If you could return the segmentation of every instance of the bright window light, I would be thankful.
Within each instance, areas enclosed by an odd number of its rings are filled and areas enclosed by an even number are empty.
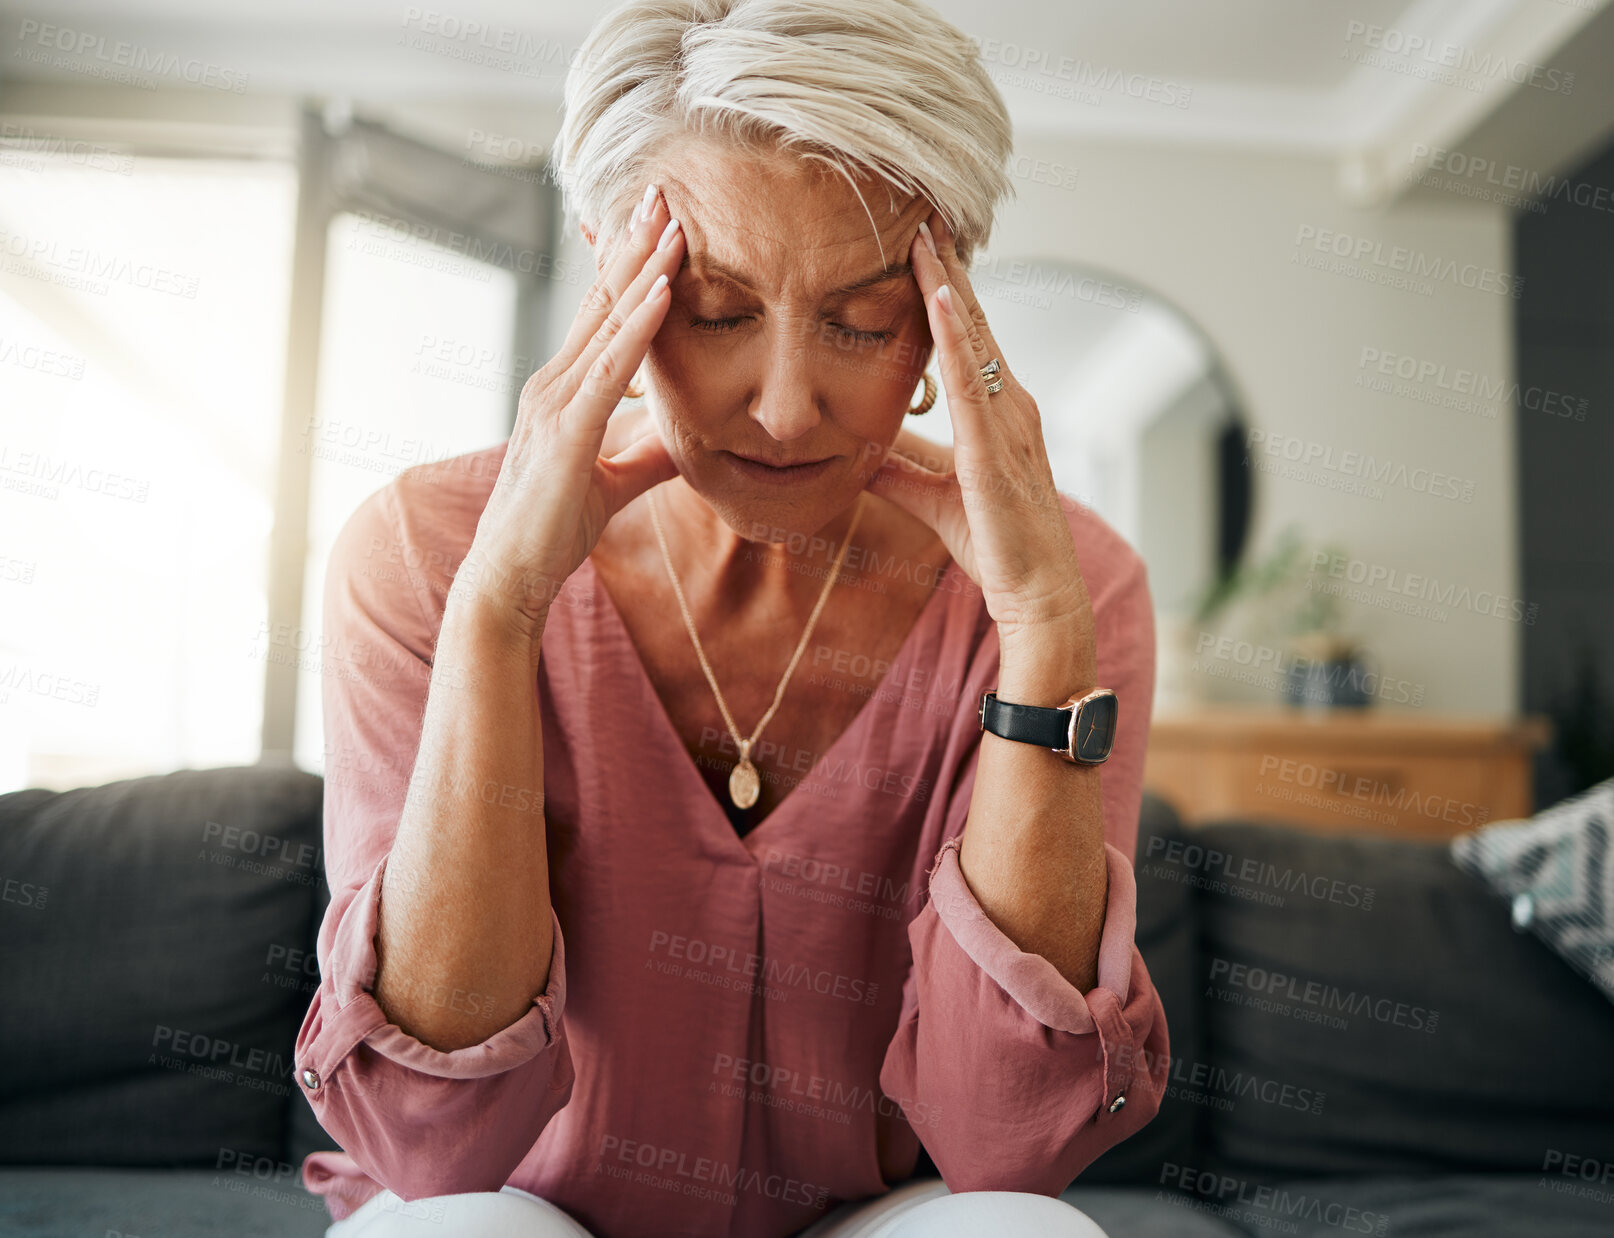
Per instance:
[[[256,761],[260,748],[263,666],[249,656],[249,636],[266,617],[268,550],[283,381],[296,183],[294,167],[278,162],[136,158],[99,164],[30,154],[0,160],[0,792],[27,786],[71,787],[148,773]]]

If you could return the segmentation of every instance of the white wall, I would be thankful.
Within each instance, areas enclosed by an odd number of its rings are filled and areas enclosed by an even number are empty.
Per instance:
[[[1385,484],[1378,499],[1267,473],[1258,473],[1250,547],[1259,554],[1283,525],[1298,520],[1315,542],[1337,542],[1368,567],[1433,578],[1479,598],[1473,609],[1447,608],[1445,621],[1383,609],[1405,595],[1375,587],[1373,604],[1345,605],[1385,682],[1384,706],[1409,705],[1420,687],[1423,712],[1512,713],[1517,706],[1517,623],[1479,612],[1489,593],[1517,598],[1513,416],[1505,404],[1492,420],[1357,385],[1382,376],[1358,364],[1365,348],[1400,354],[1505,384],[1512,382],[1511,297],[1436,278],[1430,296],[1298,265],[1296,239],[1303,225],[1378,245],[1388,265],[1396,247],[1511,277],[1510,224],[1503,210],[1459,198],[1370,211],[1348,207],[1336,187],[1334,162],[1316,157],[1136,144],[1122,145],[1022,135],[1017,140],[1017,198],[1001,214],[987,255],[1000,273],[1015,258],[1100,267],[1158,294],[1195,321],[1219,352],[1254,431],[1298,438],[1340,456],[1351,450],[1473,484],[1471,503]],[[1270,691],[1238,684],[1215,672],[1239,669],[1238,661],[1221,657],[1210,673],[1191,673],[1191,686],[1213,698],[1270,698]],[[552,117],[484,122],[542,145],[554,130]],[[453,141],[469,122],[437,113],[399,120]],[[573,225],[563,240],[572,263],[590,261]],[[1175,617],[1161,615],[1162,659],[1171,660]],[[1419,396],[1439,398],[1444,392],[1434,381],[1414,385]],[[553,348],[567,329],[564,312],[551,326]],[[1169,699],[1174,674],[1163,664],[1162,700]],[[1192,647],[1199,629],[1178,637]]]
[[[1358,364],[1366,347],[1447,366],[1448,378],[1465,368],[1502,384],[1512,382],[1511,298],[1437,278],[1430,296],[1298,265],[1296,239],[1303,225],[1382,245],[1387,264],[1394,246],[1512,276],[1509,219],[1501,210],[1460,200],[1402,205],[1379,213],[1344,206],[1329,161],[1298,156],[1066,142],[1022,136],[1016,154],[1076,169],[1074,188],[1066,190],[1023,179],[993,238],[992,254],[1092,264],[1149,287],[1182,310],[1206,332],[1223,357],[1253,430],[1303,439],[1339,454],[1354,450],[1473,483],[1468,503],[1386,484],[1377,499],[1267,473],[1259,473],[1251,545],[1260,552],[1282,525],[1298,519],[1317,541],[1337,541],[1366,564],[1517,598],[1513,413],[1505,403],[1493,420],[1357,385],[1379,374]],[[1444,623],[1380,608],[1402,595],[1377,587],[1378,604],[1350,606],[1385,676],[1425,685],[1423,710],[1504,713],[1516,707],[1517,622],[1452,606]],[[1436,381],[1414,384],[1419,396],[1441,397]]]
[[[1512,275],[1509,220],[1502,210],[1463,199],[1407,202],[1382,212],[1350,209],[1337,192],[1331,160],[1295,155],[1064,140],[1021,134],[1017,167],[1058,165],[1060,188],[1017,177],[1018,200],[1005,207],[989,250],[994,262],[1023,258],[1092,265],[1157,292],[1200,326],[1219,351],[1255,431],[1298,438],[1337,455],[1354,450],[1413,469],[1438,470],[1472,486],[1472,503],[1442,498],[1390,484],[1378,499],[1265,473],[1259,475],[1251,547],[1263,551],[1277,530],[1296,519],[1316,541],[1337,541],[1369,567],[1427,576],[1477,595],[1517,596],[1512,413],[1506,400],[1494,420],[1368,389],[1358,384],[1377,375],[1359,365],[1364,348],[1382,349],[1504,384],[1512,382],[1511,299],[1437,277],[1431,297],[1296,264],[1296,238],[1303,226],[1368,242]],[[1436,621],[1368,605],[1350,607],[1384,676],[1422,686],[1425,711],[1504,713],[1516,708],[1517,624],[1480,612],[1477,604]],[[510,106],[461,101],[389,107],[381,116],[453,150],[467,150],[471,130],[519,137],[533,152],[547,148],[557,117]],[[551,324],[550,349],[564,336],[566,299],[582,295],[580,287],[557,287],[563,316]],[[589,262],[573,226],[562,240],[572,262]],[[1215,695],[1239,695],[1227,681],[1201,675],[1195,682]],[[169,98],[180,111],[217,107],[216,100]],[[147,92],[136,104],[145,115],[163,111]],[[1442,389],[1432,382],[1414,386],[1418,396],[1439,398]],[[1167,658],[1173,621],[1162,616],[1162,654]],[[11,88],[9,97],[54,95],[59,92]],[[1380,587],[1373,597],[1392,604],[1399,595]],[[74,95],[99,102],[109,97],[88,89]]]

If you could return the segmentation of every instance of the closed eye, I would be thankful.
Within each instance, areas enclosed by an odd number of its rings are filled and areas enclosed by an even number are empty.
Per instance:
[[[875,345],[884,343],[895,337],[892,331],[864,331],[839,324],[831,323],[829,327],[842,337],[860,344]],[[716,319],[693,318],[689,323],[692,328],[716,334],[730,332],[749,319],[750,315],[740,315]]]
[[[721,333],[733,330],[748,317],[743,315],[717,319],[692,319],[690,323],[691,327],[716,333]]]
[[[833,323],[829,325],[845,338],[851,339],[860,344],[882,344],[894,337],[894,333],[889,331],[873,332],[860,330]]]

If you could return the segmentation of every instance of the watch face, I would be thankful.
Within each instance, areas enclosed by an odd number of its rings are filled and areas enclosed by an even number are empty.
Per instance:
[[[1073,720],[1072,753],[1077,760],[1097,763],[1107,758],[1113,745],[1118,717],[1118,701],[1113,692],[1106,692],[1087,699],[1080,704]]]

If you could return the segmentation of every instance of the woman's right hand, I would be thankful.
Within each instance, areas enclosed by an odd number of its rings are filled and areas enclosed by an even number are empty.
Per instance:
[[[656,192],[648,215],[631,227],[584,298],[568,336],[556,355],[525,382],[502,467],[454,584],[457,592],[469,589],[479,605],[495,607],[525,635],[537,636],[556,592],[590,554],[610,519],[637,495],[678,475],[659,433],[652,430],[609,459],[599,455],[607,424],[663,321],[671,300],[667,285],[682,261],[684,238]]]

